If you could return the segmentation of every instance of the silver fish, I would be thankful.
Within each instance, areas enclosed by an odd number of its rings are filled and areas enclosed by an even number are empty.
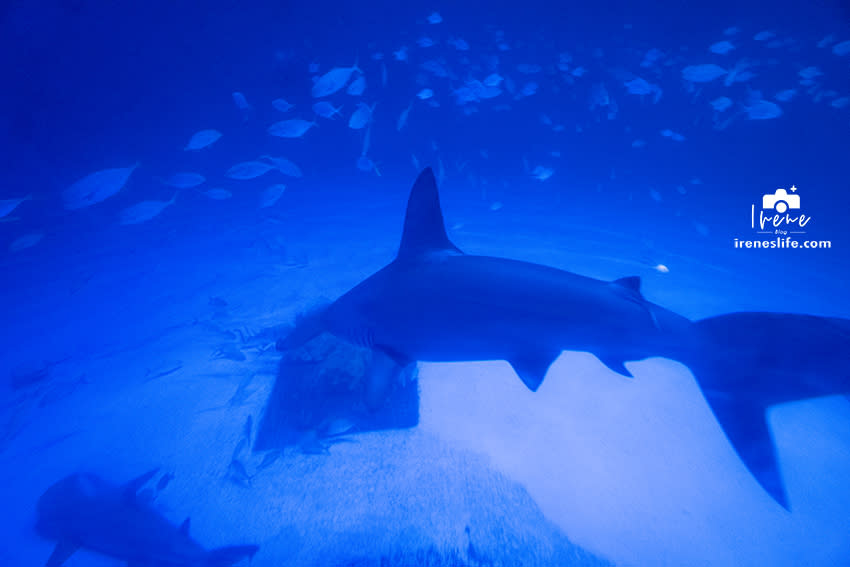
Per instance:
[[[20,198],[0,200],[0,218],[5,217],[18,207],[21,203],[32,198],[30,194],[28,196]]]
[[[163,180],[163,183],[172,187],[179,189],[184,189],[196,187],[204,183],[206,178],[201,174],[189,172],[178,172]]]
[[[222,188],[214,188],[204,191],[200,191],[198,192],[210,199],[215,200],[226,200],[232,198],[232,192]]]
[[[338,67],[332,69],[317,79],[312,88],[312,97],[317,98],[328,96],[342,89],[349,81],[353,73],[362,73],[356,63],[350,67]]]
[[[218,131],[213,129],[207,129],[196,132],[192,137],[184,148],[184,151],[199,150],[207,147],[211,145],[221,138],[222,134]]]
[[[81,209],[100,202],[117,193],[122,189],[139,163],[130,167],[105,169],[91,174],[78,181],[66,189],[63,194],[66,209],[71,210]]]
[[[299,178],[303,176],[302,170],[294,163],[286,158],[263,155],[259,159],[267,160],[283,174],[292,177]]]
[[[166,208],[175,202],[179,192],[177,192],[169,201],[149,200],[140,202],[123,210],[120,215],[120,224],[124,225],[137,224],[150,220],[156,217]]]
[[[17,252],[31,247],[43,240],[44,234],[40,233],[29,233],[17,238],[11,242],[8,248],[10,252]]]
[[[245,161],[237,164],[231,167],[225,174],[228,178],[242,180],[253,179],[263,175],[273,169],[274,169],[274,165],[259,161]]]
[[[267,208],[273,206],[284,194],[286,186],[282,184],[276,184],[265,189],[261,197],[260,208]]]
[[[358,107],[351,116],[348,123],[348,126],[353,129],[361,129],[367,126],[371,121],[373,112],[375,105],[371,107],[362,102],[358,103]]]
[[[268,133],[274,136],[286,138],[297,138],[302,136],[312,127],[317,124],[314,122],[310,122],[300,119],[290,119],[277,122],[271,125],[268,129]]]

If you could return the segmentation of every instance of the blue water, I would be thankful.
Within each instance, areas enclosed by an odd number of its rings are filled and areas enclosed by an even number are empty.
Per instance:
[[[505,362],[421,363],[414,384],[377,416],[350,413],[357,396],[307,388],[298,433],[255,446],[289,366],[275,344],[307,310],[334,299],[392,260],[398,247],[408,190],[426,165],[436,172],[449,237],[464,252],[527,260],[605,280],[640,275],[645,298],[694,320],[738,311],[795,313],[850,319],[847,218],[850,202],[850,9],[845,2],[594,3],[593,7],[551,2],[502,3],[186,2],[111,3],[48,0],[39,3],[12,1],[1,7],[0,201],[28,197],[0,219],[0,493],[4,506],[0,561],[7,566],[45,563],[55,544],[34,531],[38,498],[50,485],[73,473],[90,472],[117,486],[159,466],[157,476],[140,489],[145,505],[176,526],[191,515],[193,537],[206,548],[256,543],[255,565],[687,565],[834,565],[850,563],[847,508],[850,503],[850,406],[843,395],[776,405],[767,416],[791,506],[786,511],[761,489],[731,449],[686,366],[660,357],[627,364],[635,380],[616,375],[587,353],[565,352],[550,369],[540,392],[528,392]],[[763,197],[793,186],[808,220],[803,233],[758,234]],[[92,173],[126,167],[129,177],[96,202],[69,206],[69,188]],[[356,64],[359,69],[326,100],[341,111],[334,119],[315,116],[311,88],[319,76]],[[265,155],[288,158],[304,175],[290,177],[275,169],[248,180],[227,177],[230,167]],[[311,363],[356,382],[364,354],[312,350]],[[268,126],[288,118],[317,123],[297,138],[271,137]],[[81,549],[66,565],[119,565],[119,560]],[[201,174],[205,182],[179,191],[165,182],[179,171]],[[134,218],[132,207],[143,201],[164,201],[176,200],[148,219]],[[196,131],[220,131],[221,138],[200,150],[183,150]],[[262,208],[262,194],[275,183],[287,186],[277,202]],[[352,112],[374,107],[365,128],[348,127]],[[783,242],[769,249],[735,248],[735,241]],[[345,92],[358,76],[367,82],[361,96]],[[831,368],[800,352],[800,367]],[[686,80],[701,64],[715,79]],[[271,104],[278,97],[295,106],[283,113]],[[221,200],[202,194],[213,188],[231,192]],[[240,92],[251,108],[239,109],[233,95]],[[175,477],[158,489],[163,473]]]

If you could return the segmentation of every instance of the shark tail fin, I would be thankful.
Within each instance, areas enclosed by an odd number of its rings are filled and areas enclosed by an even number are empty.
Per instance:
[[[398,259],[404,259],[413,258],[426,253],[443,250],[448,250],[459,254],[460,250],[449,240],[446,232],[441,208],[436,180],[432,169],[428,166],[420,174],[416,180],[409,196],[401,243],[398,253]]]
[[[246,558],[252,558],[260,548],[255,545],[242,545],[240,546],[231,546],[219,548],[209,551],[205,563],[205,567],[229,567]]]
[[[749,313],[743,312],[712,317],[695,322],[695,347],[685,362],[693,373],[705,398],[729,441],[744,464],[763,489],[778,503],[786,509],[790,508],[766,414],[771,405],[831,395],[850,393],[850,320],[783,313]]]

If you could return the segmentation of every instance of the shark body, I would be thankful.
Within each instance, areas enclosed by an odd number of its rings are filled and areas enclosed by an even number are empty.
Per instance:
[[[151,471],[123,486],[114,485],[92,474],[73,474],[52,485],[38,500],[36,532],[45,538],[58,542],[45,567],[60,567],[79,549],[87,549],[127,562],[129,567],[228,567],[247,557],[252,557],[259,548],[252,545],[236,546],[207,550],[189,536],[189,519],[180,526],[173,525],[147,504],[137,500],[136,491],[154,476],[156,471]]]
[[[378,407],[400,368],[416,361],[445,362],[492,360],[507,360],[527,387],[536,392],[552,362],[565,350],[590,352],[613,371],[631,377],[623,363],[658,356],[680,361],[690,367],[725,433],[752,474],[779,504],[788,506],[764,412],[770,405],[810,397],[850,392],[850,320],[777,313],[735,313],[694,322],[643,298],[637,276],[604,281],[541,265],[507,259],[464,254],[447,238],[435,178],[429,167],[418,176],[409,197],[401,244],[396,259],[307,320],[278,346],[286,349],[324,331],[376,352],[378,361],[366,391],[367,405]],[[791,333],[801,346],[791,356],[775,338],[778,327]],[[811,363],[819,353],[825,357],[816,366]]]

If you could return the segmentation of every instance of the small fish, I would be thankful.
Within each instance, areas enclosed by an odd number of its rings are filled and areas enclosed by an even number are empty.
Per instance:
[[[498,87],[503,80],[503,77],[497,73],[493,73],[489,75],[482,81],[485,86],[492,87]]]
[[[362,103],[358,103],[358,107],[351,116],[348,123],[349,128],[356,129],[362,129],[371,123],[373,112],[375,105],[370,108],[367,104],[360,102]]]
[[[801,78],[810,80],[822,75],[823,73],[816,67],[812,66],[808,66],[797,73]]]
[[[346,90],[347,94],[354,96],[358,96],[362,95],[365,90],[367,85],[365,77],[362,75],[353,80],[349,85]]]
[[[408,57],[407,51],[407,47],[404,46],[393,52],[394,58],[398,61],[407,61]]]
[[[457,38],[448,41],[448,43],[454,46],[456,50],[461,51],[468,51],[470,48],[469,44],[465,40],[461,38]]]
[[[276,462],[280,458],[281,454],[281,450],[271,450],[266,453],[260,463],[256,468],[257,471],[260,471],[264,470]]]
[[[335,93],[344,87],[348,83],[353,73],[362,73],[356,62],[350,67],[338,67],[332,69],[317,79],[312,88],[312,96],[315,98],[325,97]]]
[[[221,188],[214,188],[204,191],[198,190],[198,192],[210,199],[215,200],[225,200],[229,199],[233,196],[231,192],[225,189]]]
[[[237,460],[247,449],[250,441],[247,437],[242,437],[237,444],[234,449],[232,455],[232,459]]]
[[[285,192],[286,186],[282,184],[275,184],[265,189],[261,195],[260,204],[260,208],[267,208],[275,205]]]
[[[846,107],[850,102],[850,98],[846,97],[841,97],[833,100],[830,104],[832,107],[840,109]]]
[[[715,99],[709,104],[718,112],[723,112],[732,106],[732,101],[727,97],[723,96]]]
[[[659,89],[659,87],[650,83],[644,79],[639,77],[637,77],[624,83],[624,85],[629,93],[643,96],[654,92]]]
[[[71,210],[81,209],[96,204],[117,193],[123,188],[138,165],[138,163],[130,167],[106,169],[95,172],[74,183],[63,192],[63,197],[66,209]]]
[[[285,113],[294,108],[294,105],[289,103],[284,98],[278,98],[272,101],[272,106],[277,110],[283,113]]]
[[[660,273],[669,273],[669,269],[666,265],[662,264],[658,264],[652,269],[654,269]]]
[[[357,168],[362,171],[367,172],[371,172],[373,171],[379,175],[380,174],[376,166],[372,160],[368,157],[362,154],[358,159],[356,163]]]
[[[754,35],[753,39],[756,41],[766,41],[774,37],[775,37],[775,33],[768,30],[764,30]]]
[[[669,129],[663,129],[660,133],[663,137],[667,137],[675,141],[684,141],[685,137],[682,135]]]
[[[320,426],[321,434],[324,437],[333,437],[342,435],[348,433],[355,428],[356,424],[351,419],[345,418],[334,418],[328,420]]]
[[[339,115],[342,106],[338,107],[334,107],[330,102],[324,101],[320,101],[315,103],[314,103],[312,107],[314,112],[319,116],[329,119],[333,119]]]
[[[423,36],[424,37],[420,37],[417,41],[417,44],[422,48],[428,48],[433,46],[434,42],[431,38]]]
[[[317,123],[313,122],[309,122],[301,119],[290,119],[277,122],[271,125],[268,129],[268,133],[274,136],[286,138],[297,138],[302,136]]]
[[[225,174],[228,178],[240,180],[245,180],[257,178],[274,169],[274,165],[259,161],[245,161],[237,164],[228,169]]]
[[[6,217],[8,215],[18,207],[23,202],[32,198],[30,194],[28,196],[19,198],[0,200],[0,218]]]
[[[8,250],[13,253],[19,252],[36,245],[44,238],[44,234],[40,233],[29,233],[17,238],[10,243]]]
[[[540,181],[545,181],[552,177],[554,170],[550,168],[538,165],[531,172],[531,176],[536,179]]]
[[[841,56],[845,56],[850,54],[850,40],[846,40],[837,44],[833,46],[832,51],[834,55]]]
[[[237,108],[243,116],[243,120],[247,120],[250,118],[252,111],[252,107],[247,101],[246,96],[242,93],[237,91],[232,93],[232,98]]]
[[[434,95],[433,91],[429,88],[423,88],[416,96],[421,100],[425,100],[429,99]]]
[[[166,208],[174,203],[179,193],[179,190],[170,200],[166,201],[152,200],[142,201],[134,205],[124,209],[120,214],[120,224],[124,225],[137,224],[150,220],[156,217]]]
[[[156,486],[157,493],[164,490],[168,485],[175,477],[172,473],[165,473],[159,480]]]
[[[532,96],[537,93],[538,87],[538,83],[534,82],[529,82],[524,85],[520,91],[520,94],[525,97]]]
[[[400,114],[396,124],[397,131],[401,131],[407,123],[410,111],[411,111],[413,103],[411,103],[408,107],[403,110]]]
[[[248,474],[247,470],[243,462],[238,459],[233,459],[228,468],[228,478],[233,482],[238,485],[249,488],[252,486],[252,476]]]
[[[722,55],[726,54],[735,49],[735,46],[731,42],[724,40],[725,41],[720,41],[713,44],[709,47],[709,51],[713,53]]]
[[[206,181],[205,177],[201,174],[189,172],[178,172],[163,180],[163,183],[177,189],[185,189],[197,187]]]
[[[299,178],[303,177],[303,173],[299,166],[287,159],[282,157],[275,157],[267,155],[263,155],[258,159],[264,159],[269,161],[283,174],[290,177]]]
[[[243,426],[243,436],[250,440],[253,430],[253,419],[251,415],[248,415],[245,422]]]
[[[539,65],[535,64],[522,63],[517,65],[517,71],[524,74],[536,74],[541,72],[543,68]]]
[[[207,129],[196,132],[192,137],[184,148],[184,151],[200,150],[211,145],[221,138],[222,136],[221,132],[213,129]]]
[[[709,82],[727,74],[726,69],[714,64],[702,64],[700,65],[694,65],[685,67],[682,71],[682,76],[685,80],[696,83]]]
[[[787,102],[793,99],[797,92],[796,89],[786,89],[779,92],[773,97],[777,100],[781,102]]]
[[[442,16],[437,12],[433,12],[427,17],[427,21],[431,24],[435,25],[441,23],[443,20]]]
[[[661,195],[658,191],[654,189],[650,189],[650,196],[654,201],[658,202],[662,202],[663,200],[662,196]]]
[[[765,100],[759,100],[746,107],[746,113],[749,120],[761,120],[777,118],[783,114],[781,108],[773,102]]]
[[[642,139],[636,139],[632,142],[631,146],[634,148],[641,148],[646,146],[646,141]]]

